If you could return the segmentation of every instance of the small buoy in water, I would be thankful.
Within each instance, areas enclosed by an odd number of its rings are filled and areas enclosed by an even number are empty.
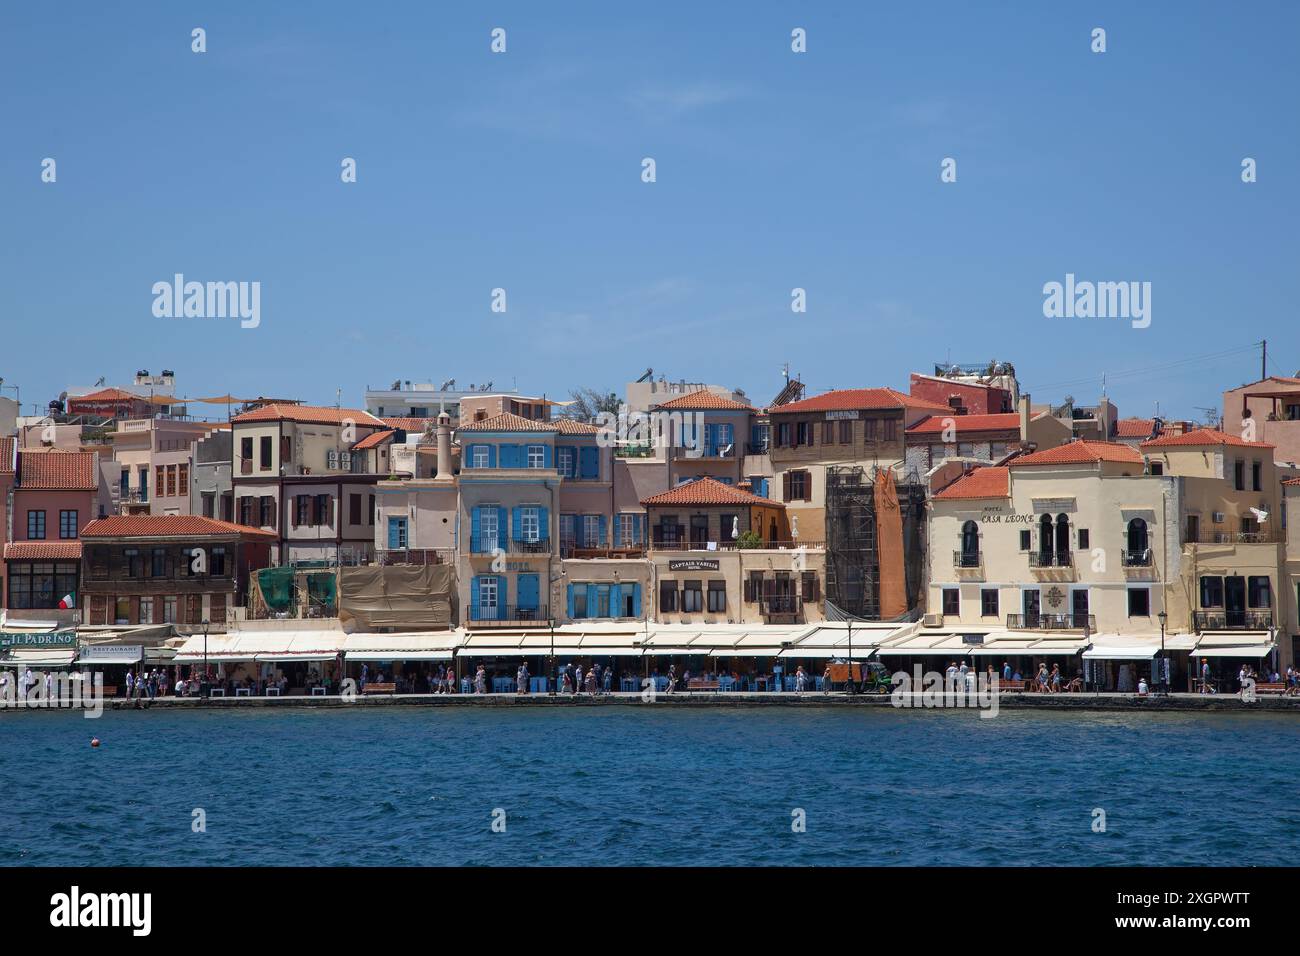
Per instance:
[[[92,748],[98,748],[100,745],[100,740],[96,737],[92,737],[91,744]]]

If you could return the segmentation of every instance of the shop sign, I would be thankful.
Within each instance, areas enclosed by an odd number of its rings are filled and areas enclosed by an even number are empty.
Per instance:
[[[720,567],[720,561],[716,559],[683,559],[679,560],[669,560],[669,571],[718,571]]]
[[[0,631],[0,649],[22,649],[75,648],[77,644],[76,631],[20,632]]]

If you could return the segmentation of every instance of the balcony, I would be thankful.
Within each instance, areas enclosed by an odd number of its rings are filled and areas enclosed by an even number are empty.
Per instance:
[[[1069,568],[1073,566],[1072,553],[1068,551],[1046,552],[1029,552],[1029,566],[1035,569],[1058,568]]]
[[[1140,551],[1134,551],[1126,550],[1121,553],[1122,563],[1125,568],[1147,568],[1151,567],[1153,560],[1153,554],[1152,549],[1148,548]]]
[[[953,565],[954,569],[963,570],[978,570],[983,568],[983,556],[981,551],[972,552],[961,550],[955,550],[953,553]]]
[[[1183,544],[1229,545],[1276,544],[1285,541],[1284,532],[1279,530],[1251,531],[1238,531],[1217,530],[1213,531],[1203,531],[1194,535],[1183,534]]]
[[[1095,614],[1057,613],[1029,613],[1027,614],[1007,614],[1006,619],[1006,627],[1011,630],[1041,630],[1048,631],[1071,630],[1082,630],[1086,627],[1091,632],[1095,632],[1096,627]]]
[[[1197,632],[1209,630],[1269,630],[1273,625],[1272,610],[1226,611],[1212,611],[1198,611],[1194,613],[1194,625]]]
[[[802,623],[803,603],[800,595],[774,595],[763,597],[759,602],[760,611],[765,619],[766,623]]]
[[[510,625],[514,624],[544,622],[549,620],[547,606],[523,607],[504,605],[493,607],[471,604],[466,607],[468,621],[481,626]]]
[[[570,541],[562,541],[560,549],[560,557],[567,559],[619,559],[644,557],[646,550],[645,546],[640,544],[629,545],[618,547],[609,547],[601,543],[592,542],[580,545]]]
[[[768,441],[756,442],[747,442],[745,445],[745,455],[765,456],[769,454],[770,442]]]
[[[405,565],[437,565],[454,563],[454,549],[424,549],[404,548],[402,549],[390,549],[377,551],[368,563],[380,566]],[[359,559],[356,563],[364,563]]]
[[[726,551],[749,550],[779,550],[822,549],[826,543],[822,540],[805,539],[789,540],[764,540],[750,547],[738,544],[736,540],[730,539],[723,541],[710,541],[697,538],[693,540],[674,538],[676,539],[653,540],[650,546],[652,551]]]

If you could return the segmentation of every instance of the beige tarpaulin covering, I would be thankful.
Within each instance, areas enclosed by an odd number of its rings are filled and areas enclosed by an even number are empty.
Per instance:
[[[339,609],[341,618],[351,617],[356,619],[358,630],[370,631],[384,627],[414,627],[433,629],[450,627],[452,616],[453,568],[449,565],[370,565],[354,567],[343,566],[339,571]]]

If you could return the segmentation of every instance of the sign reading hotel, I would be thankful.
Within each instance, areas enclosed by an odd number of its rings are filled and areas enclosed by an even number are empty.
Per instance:
[[[669,571],[716,571],[720,569],[720,562],[716,559],[682,559],[669,561]]]
[[[856,420],[860,417],[859,410],[832,410],[825,412],[825,420]]]
[[[12,648],[16,649],[29,648],[44,649],[57,647],[62,648],[75,648],[77,643],[76,631],[24,632],[0,631],[0,649]]]

